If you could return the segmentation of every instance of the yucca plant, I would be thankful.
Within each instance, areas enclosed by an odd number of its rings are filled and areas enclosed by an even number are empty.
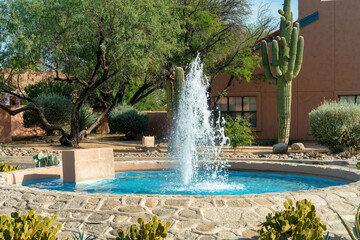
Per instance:
[[[360,204],[357,209],[357,211],[355,217],[355,221],[353,229],[353,231],[351,231],[351,230],[345,222],[338,212],[336,212],[342,223],[347,231],[349,235],[352,240],[359,240],[360,238],[360,216],[359,211],[360,213]]]
[[[83,233],[85,232],[80,231],[77,234],[73,233],[72,234],[73,240],[92,240],[96,238],[92,235],[85,237],[87,236]]]

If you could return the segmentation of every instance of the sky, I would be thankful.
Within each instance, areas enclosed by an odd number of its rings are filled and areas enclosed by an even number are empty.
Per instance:
[[[282,6],[284,1],[285,0],[249,0],[249,1],[252,5],[253,13],[251,17],[251,22],[255,21],[256,20],[257,12],[258,9],[261,4],[270,4],[269,9],[270,10],[272,15],[275,17],[279,18],[280,16],[278,13],[278,9],[283,8]],[[291,3],[291,7],[294,14],[294,21],[297,20],[298,16],[298,0],[292,0]]]

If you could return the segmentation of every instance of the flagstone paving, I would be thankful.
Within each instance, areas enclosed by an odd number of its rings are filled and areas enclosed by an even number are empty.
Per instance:
[[[256,236],[256,231],[260,222],[264,221],[267,214],[283,209],[283,202],[288,199],[298,200],[303,199],[310,199],[315,204],[318,216],[327,224],[329,233],[346,236],[346,231],[337,216],[335,210],[348,222],[353,222],[356,209],[360,201],[360,182],[351,183],[347,185],[304,191],[279,193],[257,194],[237,196],[185,196],[163,195],[127,195],[93,194],[62,192],[36,189],[6,183],[0,174],[0,215],[18,211],[26,212],[29,208],[34,208],[37,213],[45,216],[58,215],[56,223],[60,223],[64,226],[58,235],[61,240],[70,237],[70,232],[81,230],[89,234],[95,235],[99,239],[115,239],[118,228],[125,228],[134,223],[141,217],[146,221],[150,220],[152,216],[157,215],[163,222],[170,221],[172,225],[169,231],[169,239],[199,239],[203,240],[216,239],[248,239]]]

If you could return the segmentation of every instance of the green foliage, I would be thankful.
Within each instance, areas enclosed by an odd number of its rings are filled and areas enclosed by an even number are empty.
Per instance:
[[[118,230],[118,236],[120,236],[115,239],[117,240],[159,240],[164,239],[167,237],[167,233],[168,229],[171,225],[171,223],[169,222],[165,223],[167,224],[162,224],[161,220],[158,220],[156,216],[154,216],[152,220],[147,223],[144,222],[142,218],[138,218],[139,228],[135,224],[130,226],[127,230],[126,233],[121,229]]]
[[[36,165],[36,167],[41,167],[56,166],[60,164],[61,162],[61,160],[56,157],[58,156],[54,156],[54,158],[51,154],[49,155],[45,155],[41,152],[33,155],[33,160],[35,161]]]
[[[351,230],[339,214],[340,213],[337,213],[342,223],[346,229],[351,239],[352,240],[359,240],[360,238],[360,204],[357,209],[357,211],[355,217],[355,222],[353,227],[353,231],[351,231]]]
[[[80,127],[80,131],[86,129],[94,123],[97,119],[99,115],[98,113],[94,112],[93,113],[88,105],[84,105],[80,107],[79,114],[78,122]]]
[[[183,46],[179,46],[179,34],[183,32],[181,26],[179,5],[176,0],[109,0],[105,1],[99,0],[86,1],[80,0],[61,0],[57,1],[27,0],[16,1],[6,0],[0,2],[0,39],[6,41],[6,46],[0,48],[0,64],[3,69],[15,68],[16,74],[34,62],[32,68],[43,71],[51,71],[55,81],[61,81],[77,85],[76,96],[71,99],[78,103],[73,113],[77,114],[80,106],[89,102],[89,98],[95,98],[96,103],[102,106],[114,106],[116,102],[122,102],[126,86],[132,81],[140,81],[146,77],[156,75],[158,69],[162,70],[172,56],[178,52],[183,50]],[[70,123],[56,123],[63,135],[61,139],[61,144],[77,146],[79,142],[86,134],[80,133],[76,121],[71,121],[71,133],[63,126]],[[158,75],[148,81],[151,83],[156,82],[156,87],[160,87],[162,79]],[[0,75],[0,90],[10,85]],[[26,59],[24,63],[12,59]],[[58,113],[65,111],[52,111]]]
[[[251,124],[248,120],[243,118],[239,116],[234,119],[229,116],[226,116],[225,132],[225,136],[229,137],[231,146],[235,149],[239,146],[246,145],[251,145],[255,137],[253,132],[251,128]]]
[[[334,153],[342,152],[348,147],[351,153],[359,150],[360,146],[360,109],[358,105],[345,102],[337,102],[333,101],[327,102],[326,101],[316,109],[312,110],[309,114],[309,119],[311,135],[317,142],[326,146]]]
[[[7,172],[17,170],[21,169],[20,168],[19,166],[12,166],[7,164],[3,162],[1,162],[0,165],[0,172]]]
[[[143,133],[147,130],[149,121],[148,115],[146,113],[142,113],[138,111],[131,106],[127,105],[118,105],[110,112],[108,120],[111,132],[120,133],[124,133],[128,139],[133,139],[139,134]]]
[[[55,94],[49,95],[44,94],[40,94],[39,96],[33,99],[39,107],[41,107],[43,113],[47,121],[52,124],[70,124],[71,112],[73,105],[72,101],[63,96]],[[24,122],[24,126],[27,127],[39,126],[43,128],[44,127],[37,112],[33,111],[27,111],[23,113]],[[33,103],[29,103],[29,105],[34,105]]]
[[[92,235],[86,237],[86,235],[82,232],[80,230],[77,234],[73,233],[72,234],[73,240],[92,240],[96,238]]]
[[[258,230],[259,239],[268,240],[285,240],[289,239],[296,240],[302,240],[306,239],[317,240],[323,240],[324,238],[322,232],[326,230],[326,224],[320,222],[320,218],[316,217],[316,213],[315,206],[309,201],[305,199],[296,202],[296,209],[293,205],[293,201],[289,199],[289,200],[284,202],[285,210],[279,212],[277,211],[274,216],[270,213],[266,218],[266,221],[260,224],[261,228],[262,229]]]
[[[0,239],[28,240],[32,240],[36,239],[43,240],[57,240],[56,233],[62,228],[61,224],[58,224],[58,226],[53,228],[54,221],[58,217],[54,214],[51,218],[47,217],[44,218],[35,214],[33,208],[25,215],[21,215],[21,213],[15,212],[11,213],[11,218],[3,214],[0,218]]]
[[[31,84],[25,87],[25,92],[28,97],[32,99],[37,97],[42,94],[49,95],[59,95],[63,96],[68,99],[72,99],[74,95],[74,91],[76,90],[76,85],[63,82],[59,82],[48,79],[45,79],[41,81],[34,84]]]
[[[165,111],[166,109],[166,97],[165,92],[163,89],[159,89],[157,90],[156,90],[145,98],[141,100],[133,106],[138,110],[141,111]]]

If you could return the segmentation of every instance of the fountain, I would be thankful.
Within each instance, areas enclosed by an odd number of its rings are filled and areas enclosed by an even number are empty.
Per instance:
[[[148,194],[215,195],[240,195],[244,194],[306,190],[323,187],[339,185],[344,185],[348,179],[339,177],[344,175],[339,173],[317,168],[313,166],[299,166],[288,164],[269,162],[229,161],[222,156],[223,145],[229,144],[229,140],[224,134],[224,129],[219,126],[225,124],[223,119],[217,119],[214,129],[212,115],[208,105],[208,97],[207,92],[208,82],[203,73],[203,68],[199,56],[191,63],[179,99],[179,103],[175,103],[176,107],[171,138],[172,148],[172,161],[167,160],[145,161],[127,161],[115,162],[115,169],[119,172],[114,179],[107,179],[99,181],[85,182],[78,184],[64,184],[62,178],[32,182],[23,182],[24,186],[64,191],[123,194]],[[331,179],[307,176],[301,176],[306,174],[319,175],[326,178],[329,174]],[[258,172],[262,173],[243,172],[245,170]],[[268,174],[269,170],[276,174]],[[352,180],[358,180],[357,175]]]
[[[224,136],[224,130],[220,125],[220,117],[217,122],[217,131],[215,131],[212,122],[212,115],[208,105],[208,94],[207,96],[208,81],[203,73],[203,66],[198,55],[194,61],[190,65],[190,70],[186,77],[186,80],[181,94],[179,106],[173,118],[174,125],[171,138],[172,140],[173,158],[179,161],[179,166],[182,176],[182,180],[185,185],[207,181],[210,183],[217,180],[223,182],[227,176],[222,174],[225,170],[227,160],[221,158],[220,153],[225,143],[229,143],[229,139]],[[200,170],[208,173],[201,176],[198,174]],[[215,146],[220,141],[220,147]]]

